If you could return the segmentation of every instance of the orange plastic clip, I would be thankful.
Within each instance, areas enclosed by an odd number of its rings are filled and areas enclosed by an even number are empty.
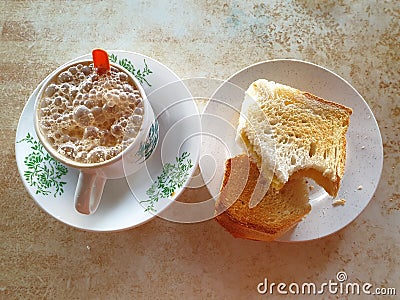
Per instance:
[[[93,49],[92,52],[92,56],[94,64],[94,66],[97,71],[97,72],[99,75],[107,73],[110,69],[110,66],[108,54],[105,50],[101,49]]]

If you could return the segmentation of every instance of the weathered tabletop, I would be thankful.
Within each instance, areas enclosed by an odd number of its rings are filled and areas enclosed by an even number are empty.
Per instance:
[[[271,282],[299,283],[312,282],[319,284],[334,279],[339,271],[346,271],[349,282],[370,283],[375,287],[395,287],[400,294],[400,219],[399,158],[400,106],[399,93],[400,71],[399,21],[400,13],[398,1],[320,1],[270,1],[266,4],[255,1],[53,1],[0,1],[0,94],[1,99],[0,138],[1,256],[0,299],[154,299],[158,298],[177,299],[248,299],[260,297],[256,286],[266,278]],[[314,62],[335,72],[350,82],[363,96],[377,118],[384,144],[384,163],[382,177],[372,201],[361,215],[347,227],[326,238],[302,243],[266,243],[234,239],[213,220],[194,224],[180,224],[157,218],[137,228],[117,233],[91,233],[69,227],[51,217],[35,204],[24,188],[15,163],[14,142],[19,117],[28,98],[38,83],[53,69],[66,61],[89,52],[96,47],[139,52],[161,61],[183,78],[201,77],[222,79],[253,63],[274,58],[294,58]],[[191,201],[195,192],[191,190],[183,192],[180,201]],[[325,292],[324,297],[333,298],[339,296]],[[206,190],[196,191],[196,195],[206,195]]]

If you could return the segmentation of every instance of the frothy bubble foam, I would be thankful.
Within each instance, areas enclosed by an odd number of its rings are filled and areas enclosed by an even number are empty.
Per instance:
[[[134,141],[141,127],[144,111],[142,96],[134,83],[125,72],[113,66],[107,74],[98,75],[91,62],[75,64],[63,71],[46,87],[38,107],[38,116],[39,126],[43,134],[55,150],[66,158],[82,163],[97,163],[106,161],[116,156]]]

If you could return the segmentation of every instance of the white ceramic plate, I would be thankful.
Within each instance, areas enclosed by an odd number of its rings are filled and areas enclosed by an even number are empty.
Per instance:
[[[196,167],[199,155],[200,139],[191,137],[200,133],[200,119],[196,105],[190,93],[179,77],[168,68],[159,62],[149,57],[137,53],[110,50],[111,59],[129,69],[135,67],[135,74],[142,79],[142,84],[159,122],[160,133],[158,146],[153,154],[146,162],[146,166],[137,173],[126,178],[111,180],[107,181],[99,208],[93,215],[83,215],[76,212],[74,208],[74,194],[78,176],[78,171],[65,167],[51,159],[39,143],[33,125],[33,113],[35,97],[40,87],[40,84],[29,98],[20,118],[17,130],[15,147],[17,164],[24,185],[37,204],[53,217],[68,225],[85,230],[102,232],[123,230],[137,226],[153,218],[155,214],[163,210],[180,194],[192,175]],[[162,193],[157,191],[157,177],[163,174],[164,178],[169,178],[171,172],[177,165],[178,158],[182,158],[179,166],[184,166],[186,170],[178,175],[179,183],[175,175],[169,186],[169,197],[163,200]],[[153,185],[152,194],[153,203],[152,208],[148,210],[150,202],[139,203],[149,199],[148,192]],[[181,123],[186,116],[185,127],[175,125]],[[90,54],[76,59],[91,58]],[[171,133],[167,139],[167,131]]]
[[[262,62],[245,68],[232,76],[218,88],[205,109],[202,125],[205,138],[203,139],[199,165],[210,192],[214,197],[218,196],[223,176],[225,159],[243,152],[234,140],[238,118],[245,91],[252,82],[258,79],[263,78],[292,86],[300,90],[307,91],[326,99],[351,107],[353,111],[347,135],[347,157],[345,173],[338,196],[334,199],[315,183],[311,183],[315,188],[309,193],[312,209],[309,215],[292,230],[278,240],[283,241],[302,241],[320,238],[336,232],[347,225],[359,215],[371,200],[380,179],[383,162],[383,154],[382,141],[379,129],[373,114],[361,95],[346,81],[329,70],[311,63],[295,60],[282,59]],[[333,206],[333,200],[342,198],[346,199],[345,205]]]

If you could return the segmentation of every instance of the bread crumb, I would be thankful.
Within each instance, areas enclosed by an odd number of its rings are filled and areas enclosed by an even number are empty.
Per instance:
[[[332,206],[340,206],[338,205],[344,206],[346,202],[347,201],[343,198],[335,200],[332,204]]]
[[[88,245],[85,247],[89,250],[91,250],[91,247]]]
[[[361,186],[360,184],[357,188],[357,190],[362,190],[363,188],[362,184]]]
[[[314,186],[310,185],[309,188],[309,189],[311,192],[314,188]]]

